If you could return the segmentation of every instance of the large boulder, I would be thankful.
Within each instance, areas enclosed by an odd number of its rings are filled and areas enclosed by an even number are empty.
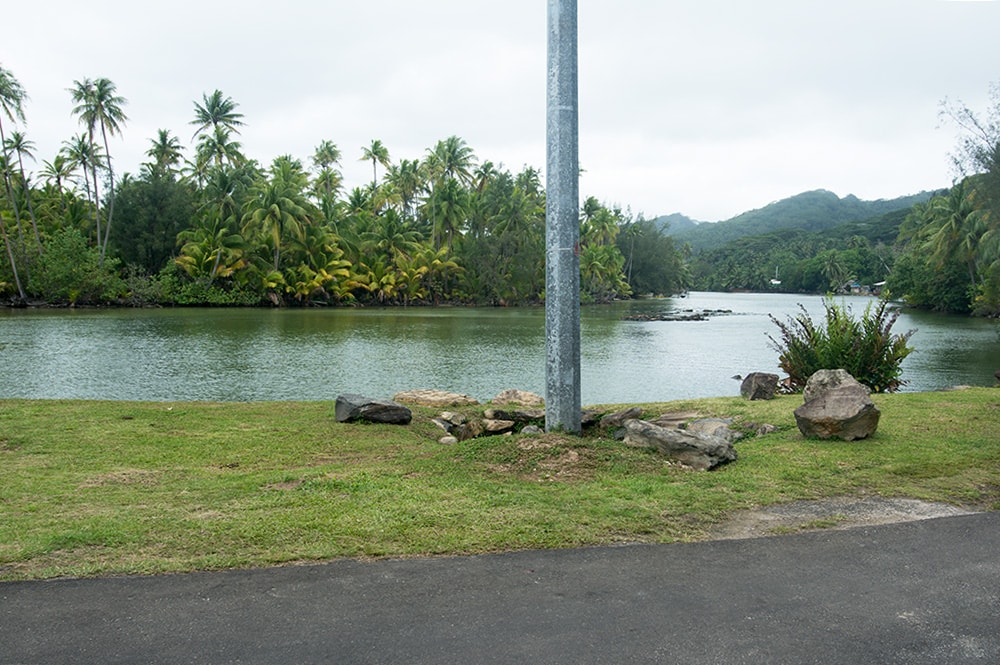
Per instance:
[[[794,411],[797,425],[803,436],[825,439],[841,439],[847,441],[866,438],[876,431],[881,413],[870,398],[870,391],[844,370],[822,370],[809,378],[804,395],[806,399],[805,403]]]
[[[769,400],[774,398],[777,391],[779,376],[775,374],[759,372],[752,372],[745,377],[741,384],[740,391],[742,397],[751,401],[760,400]]]
[[[737,455],[732,443],[725,438],[694,431],[661,427],[645,421],[633,419],[625,422],[625,443],[633,446],[654,448],[664,455],[694,469],[707,470],[736,459]]]
[[[410,423],[412,416],[410,409],[394,401],[374,399],[355,394],[344,394],[337,397],[335,409],[337,422],[365,421],[376,423],[405,425]]]

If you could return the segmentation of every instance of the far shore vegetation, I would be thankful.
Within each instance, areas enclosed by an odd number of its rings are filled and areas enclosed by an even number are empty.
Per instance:
[[[0,300],[8,304],[280,306],[470,304],[496,306],[535,304],[544,301],[545,193],[540,170],[527,164],[512,169],[482,158],[459,136],[445,137],[420,155],[394,156],[380,139],[344,153],[331,139],[319,137],[312,156],[282,155],[265,165],[243,152],[239,133],[248,121],[237,102],[218,89],[193,102],[191,146],[166,128],[146,138],[148,159],[135,174],[114,169],[114,145],[127,134],[127,100],[108,78],[84,78],[67,87],[67,111],[80,121],[80,134],[67,137],[57,155],[37,155],[23,108],[28,95],[12,72],[0,66],[0,125],[2,186],[0,190]],[[668,228],[627,208],[589,195],[580,208],[581,300],[594,303],[648,293],[668,295],[688,290],[780,290],[804,294],[876,287],[916,307],[989,316],[1000,314],[1000,92],[985,118],[962,106],[943,107],[964,136],[955,156],[964,176],[951,188],[917,205],[816,233],[800,228],[787,228],[696,251],[675,241]],[[345,158],[371,164],[371,182],[347,190],[339,166]]]
[[[955,391],[872,395],[883,416],[873,438],[850,442],[803,439],[791,414],[802,396],[781,396],[769,402],[722,398],[641,405],[646,417],[675,412],[735,418],[735,427],[750,433],[736,445],[739,460],[709,472],[697,472],[671,464],[654,452],[632,448],[596,430],[579,437],[556,434],[493,436],[447,445],[438,442],[443,433],[431,420],[437,411],[416,407],[410,426],[336,423],[333,402],[228,403],[0,400],[0,580],[163,573],[253,567],[354,558],[437,556],[612,544],[689,542],[711,538],[714,530],[741,511],[794,501],[844,497],[912,498],[983,510],[1000,510],[1000,389],[976,388]],[[779,431],[762,436],[753,433],[760,422],[776,425]],[[611,413],[625,406],[595,407]],[[481,415],[482,406],[462,408]]]

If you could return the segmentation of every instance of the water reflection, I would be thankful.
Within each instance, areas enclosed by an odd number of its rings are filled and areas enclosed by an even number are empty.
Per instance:
[[[171,400],[329,400],[346,391],[387,397],[403,389],[428,388],[451,390],[487,399],[508,386],[544,393],[544,311],[540,308],[504,309],[467,308],[348,310],[244,310],[234,309],[3,311],[0,316],[0,397]],[[777,371],[777,355],[766,337],[777,333],[768,313],[784,320],[803,304],[815,319],[823,316],[821,297],[696,293],[685,299],[639,301],[582,309],[582,391],[585,404],[659,400],[738,394],[739,383],[730,377],[752,371]],[[909,390],[936,389],[958,384],[993,385],[993,372],[1000,367],[1000,339],[997,322],[919,313],[904,313],[893,331],[918,329],[911,342],[917,349],[903,364]],[[623,316],[636,313],[661,314],[674,309],[731,310],[702,321],[624,321]],[[856,311],[863,311],[868,299],[850,298],[845,301]]]

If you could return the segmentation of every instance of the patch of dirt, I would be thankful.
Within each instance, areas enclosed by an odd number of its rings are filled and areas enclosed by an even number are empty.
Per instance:
[[[268,484],[263,487],[264,490],[282,490],[280,491],[294,490],[303,484],[305,480],[301,478],[295,479],[281,482]]]
[[[741,539],[829,529],[840,530],[863,526],[897,523],[942,517],[974,514],[974,512],[951,505],[910,499],[890,499],[878,497],[860,498],[837,498],[820,501],[799,501],[755,510],[741,511],[733,519],[709,529],[709,538],[714,539]]]
[[[156,484],[159,476],[161,472],[156,471],[137,469],[125,469],[98,475],[85,481],[79,486],[81,489],[98,487],[112,485],[137,485],[150,486]]]

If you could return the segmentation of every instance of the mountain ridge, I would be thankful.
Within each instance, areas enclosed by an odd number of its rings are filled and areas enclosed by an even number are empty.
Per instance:
[[[657,217],[653,221],[677,242],[689,244],[694,251],[701,251],[716,248],[736,239],[786,229],[802,229],[813,232],[822,231],[845,223],[856,222],[910,207],[926,201],[943,190],[925,191],[892,199],[863,200],[850,193],[842,198],[829,190],[819,189],[800,193],[719,222],[699,222],[679,213]]]

